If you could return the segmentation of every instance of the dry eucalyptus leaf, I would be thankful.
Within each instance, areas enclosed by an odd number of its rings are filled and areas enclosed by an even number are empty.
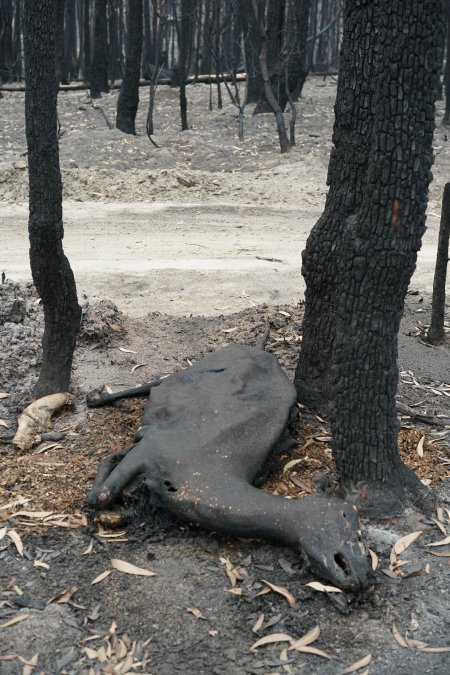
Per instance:
[[[30,615],[31,614],[20,614],[15,617],[9,620],[2,624],[0,624],[0,629],[5,628],[6,628],[27,619]]]
[[[420,648],[420,651],[428,652],[433,653],[439,653],[450,652],[450,646],[442,647],[438,647],[426,646]]]
[[[10,428],[8,423],[5,420],[1,419],[0,420],[0,426],[8,429]]]
[[[93,552],[94,542],[94,541],[92,538],[87,548],[81,554],[82,556],[87,555]]]
[[[431,519],[445,536],[447,535],[447,532],[444,526],[440,520],[433,518],[431,518]]]
[[[125,353],[137,354],[137,352],[120,346],[120,347],[117,348],[122,352]]]
[[[450,552],[442,552],[426,551],[430,554],[437,557],[450,557]]]
[[[336,587],[332,586],[325,585],[317,581],[313,581],[315,582],[310,582],[304,585],[313,589],[321,592],[336,593],[342,593],[342,590]]]
[[[295,641],[291,644],[290,649],[295,649],[297,650],[301,647],[308,645],[317,640],[320,635],[320,628],[317,624],[307,633],[302,637]]]
[[[283,596],[286,600],[289,606],[293,609],[296,605],[296,598],[285,588],[274,584],[270,582],[265,580],[260,581],[265,584],[273,591]]]
[[[340,675],[346,675],[354,672],[362,668],[367,666],[371,663],[372,659],[372,655],[370,653],[358,661],[347,667],[347,668],[340,672]]]
[[[215,637],[218,635],[218,631],[213,629],[211,630],[209,630],[208,633],[210,636]]]
[[[190,613],[198,619],[208,620],[206,618],[199,609],[192,607],[188,607],[187,606],[186,611]]]
[[[416,448],[417,453],[419,456],[419,457],[423,458],[424,453],[423,448],[424,447],[425,435],[423,435],[419,441]]]
[[[237,327],[232,327],[234,328],[222,329],[222,333],[223,332],[228,334],[234,332],[239,328]]]
[[[262,646],[275,643],[282,642],[287,642],[292,643],[293,639],[288,635],[284,633],[273,633],[275,634],[268,635],[256,641],[250,648],[251,652]]]
[[[122,560],[118,559],[111,559],[111,566],[115,569],[124,573],[133,575],[142,576],[154,576],[157,574],[147,569],[138,567],[132,564]]]
[[[285,473],[294,466],[304,461],[302,457],[301,459],[295,459],[288,462],[287,463],[283,468],[283,474]]]
[[[53,603],[64,604],[69,602],[73,595],[77,592],[78,588],[77,586],[72,586],[53,597],[47,602],[47,605]]]
[[[6,526],[2,528],[0,528],[0,541],[4,538],[7,532],[8,528]]]
[[[11,539],[15,546],[20,556],[23,557],[23,544],[21,539],[17,532],[13,529],[11,529],[7,531],[7,536]]]
[[[378,557],[376,553],[372,550],[369,548],[368,547],[369,554],[371,558],[371,566],[373,571],[377,571],[376,570],[378,566]]]
[[[400,646],[405,648],[409,647],[406,641],[403,637],[399,632],[394,623],[392,627],[392,632],[395,639]]]
[[[429,543],[431,544],[426,544],[426,547],[433,547],[449,545],[450,543],[450,535],[445,538],[445,539],[435,542]]]
[[[393,547],[394,552],[398,555],[405,551],[423,532],[422,530],[418,531],[415,531],[398,539],[395,543]]]
[[[91,585],[95,585],[95,584],[99,583],[105,579],[111,574],[112,570],[106,570],[95,578],[91,583]]]
[[[2,399],[6,398],[10,396],[10,394],[5,392],[0,392],[0,399]]]
[[[136,371],[139,368],[143,367],[147,365],[146,363],[139,363],[141,364],[137,364],[132,367],[130,372],[132,373]]]
[[[297,648],[295,650],[303,653],[307,653],[323,657],[324,658],[331,660],[332,658],[330,655],[323,651],[317,648],[305,645]]]
[[[242,596],[244,593],[242,588],[232,588],[230,589],[226,589],[226,592],[239,596]]]
[[[261,628],[262,628],[264,621],[264,613],[261,613],[258,618],[257,620],[252,628],[252,632],[257,633],[258,633]]]

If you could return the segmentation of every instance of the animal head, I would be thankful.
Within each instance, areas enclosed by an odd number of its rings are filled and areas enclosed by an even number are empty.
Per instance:
[[[308,558],[312,572],[328,580],[343,590],[356,591],[364,587],[367,583],[367,577],[369,570],[369,563],[367,549],[361,537],[359,520],[356,507],[342,500],[332,497],[311,496],[303,500],[302,507],[306,507],[308,517],[302,517],[302,525],[301,548]]]

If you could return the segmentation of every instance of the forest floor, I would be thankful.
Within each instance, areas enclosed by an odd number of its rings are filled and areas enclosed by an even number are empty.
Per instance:
[[[438,649],[450,646],[450,545],[429,546],[450,535],[450,514],[443,508],[429,521],[410,511],[404,517],[362,524],[365,537],[376,556],[369,586],[363,593],[339,599],[304,585],[313,579],[297,553],[252,540],[244,541],[199,530],[159,512],[145,515],[135,507],[118,529],[87,512],[83,503],[101,457],[126,446],[139,426],[141,403],[126,409],[86,410],[85,393],[104,382],[116,387],[144,382],[185,366],[230,341],[253,345],[269,323],[271,327],[269,346],[292,377],[301,338],[303,287],[300,272],[300,251],[323,206],[336,86],[333,80],[308,80],[300,105],[296,148],[287,156],[279,156],[271,115],[246,117],[246,141],[238,142],[235,111],[227,101],[223,110],[208,111],[208,86],[189,87],[190,131],[178,131],[177,92],[167,87],[158,89],[155,121],[156,149],[144,135],[147,92],[143,90],[136,138],[108,128],[100,110],[92,107],[83,91],[60,94],[61,164],[64,184],[65,248],[74,269],[83,306],[83,325],[75,357],[73,380],[75,407],[56,418],[54,427],[67,433],[61,442],[40,444],[25,452],[0,444],[0,670],[5,673],[200,673],[240,674],[299,673],[334,675],[367,656],[357,673],[441,674],[449,670],[450,654]],[[0,285],[0,421],[5,435],[13,431],[38,373],[43,316],[30,280],[27,255],[27,181],[22,93],[5,93],[0,102],[0,203],[0,266],[9,280]],[[450,372],[448,348],[427,346],[423,332],[430,316],[430,299],[442,190],[450,171],[450,149],[445,128],[438,127],[435,138],[436,161],[424,244],[409,292],[399,338],[400,400],[439,422],[425,425],[403,416],[400,443],[401,456],[438,495],[446,507],[450,498]],[[295,448],[279,462],[265,489],[287,497],[301,497],[314,489],[314,476],[332,468],[329,424],[304,410]],[[312,644],[330,657],[284,648],[318,625]],[[155,576],[138,576],[115,569],[115,558],[155,572]],[[113,122],[117,91],[97,102]],[[396,540],[420,529],[422,533],[402,554]],[[277,642],[250,649],[255,640],[275,633],[283,635]],[[270,590],[264,580],[290,591],[288,596]]]

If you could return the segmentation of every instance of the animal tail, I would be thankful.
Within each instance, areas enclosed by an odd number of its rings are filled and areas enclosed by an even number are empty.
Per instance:
[[[260,350],[264,351],[270,334],[270,326],[268,325],[264,333],[261,338],[260,338],[256,344],[256,348],[260,349]]]

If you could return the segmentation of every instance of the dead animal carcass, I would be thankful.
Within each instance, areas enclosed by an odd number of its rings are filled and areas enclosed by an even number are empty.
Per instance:
[[[102,461],[87,501],[98,508],[111,504],[127,484],[137,476],[142,475],[154,502],[182,518],[211,529],[224,531],[237,536],[257,537],[286,545],[297,551],[302,550],[308,557],[313,571],[343,588],[356,590],[365,584],[368,567],[366,550],[360,539],[358,516],[353,506],[337,498],[328,496],[309,496],[303,499],[289,500],[265,492],[255,487],[265,478],[265,470],[273,455],[281,450],[288,440],[286,428],[296,397],[295,389],[273,355],[255,347],[231,345],[207,356],[193,366],[170,376],[151,389],[151,399],[145,410],[142,427],[136,436],[133,446]],[[89,402],[95,406],[97,396]]]

